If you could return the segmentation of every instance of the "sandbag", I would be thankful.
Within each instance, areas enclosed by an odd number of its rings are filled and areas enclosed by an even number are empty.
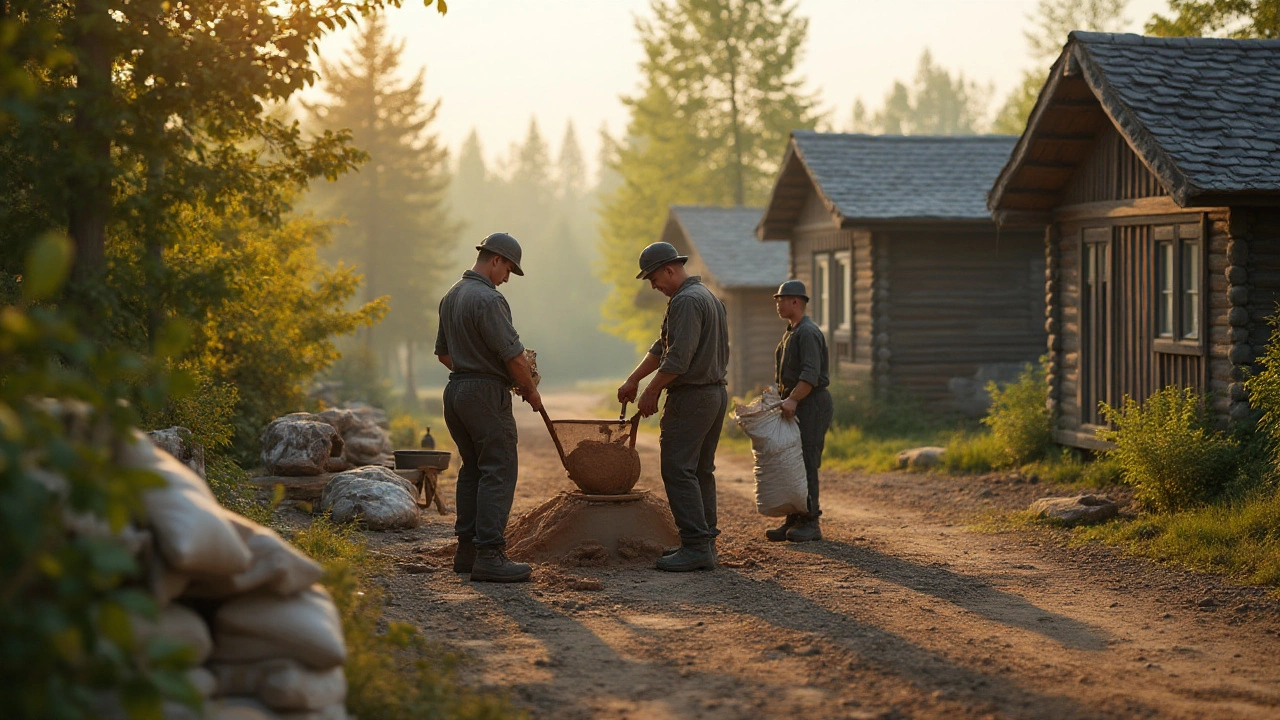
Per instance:
[[[315,711],[282,712],[274,713],[264,705],[253,698],[241,697],[226,697],[216,699],[207,704],[205,710],[205,720],[347,720],[348,716],[344,705],[340,703]]]
[[[125,466],[154,472],[165,480],[166,486],[148,491],[142,496],[148,522],[152,527],[161,555],[172,570],[182,574],[231,575],[243,572],[250,566],[251,553],[230,522],[205,482],[190,469],[169,454],[156,448],[145,436],[139,434],[135,443],[123,453],[121,459]]]
[[[160,611],[158,618],[155,621],[137,616],[132,617],[135,638],[141,645],[155,637],[162,637],[179,642],[193,649],[195,665],[203,664],[212,652],[213,644],[209,629],[201,616],[194,611],[180,604],[172,604]]]
[[[260,589],[282,596],[294,595],[308,588],[320,580],[324,571],[320,565],[279,536],[276,532],[249,519],[230,512],[225,513],[252,554],[251,565],[245,572],[229,576],[193,578],[184,595],[188,597],[220,598]]]
[[[758,513],[775,517],[796,513],[808,513],[807,480],[802,451],[799,425],[795,418],[784,419],[780,410],[781,399],[775,388],[771,386],[750,403],[735,407],[735,421],[751,440],[756,484],[755,494]]]
[[[284,597],[261,591],[233,598],[219,607],[214,620],[215,647],[212,658],[219,663],[251,662],[277,658],[291,658],[311,668],[325,670],[341,664],[345,661],[345,646],[338,612],[330,596],[321,585],[314,586],[294,596]]]
[[[324,671],[312,670],[291,659],[275,659],[256,663],[240,664],[221,663],[212,665],[211,669],[217,679],[219,694],[253,696],[274,710],[314,711],[345,702],[347,686],[343,667],[339,666]]]

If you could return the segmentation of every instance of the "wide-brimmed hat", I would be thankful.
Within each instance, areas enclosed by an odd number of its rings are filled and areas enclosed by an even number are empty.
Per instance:
[[[512,262],[514,266],[512,272],[519,276],[525,275],[520,266],[522,255],[522,250],[517,240],[509,234],[502,232],[495,232],[484,238],[481,244],[476,246],[476,250],[486,250],[496,254]]]
[[[646,247],[639,256],[640,273],[635,278],[644,279],[663,266],[672,262],[677,262],[685,263],[688,258],[679,254],[675,247],[669,243],[663,242],[656,242]]]
[[[799,280],[794,279],[783,282],[779,287],[778,290],[773,296],[775,298],[790,296],[801,297],[807,302],[809,301],[806,288],[803,282]]]

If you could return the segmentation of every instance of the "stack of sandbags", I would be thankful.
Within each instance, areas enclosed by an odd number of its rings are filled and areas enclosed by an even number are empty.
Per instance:
[[[212,720],[268,720],[272,718],[340,720],[345,718],[345,648],[338,611],[319,582],[323,569],[273,531],[221,507],[203,480],[182,463],[141,436],[122,458],[127,466],[159,473],[166,485],[147,492],[143,498],[153,545],[143,558],[162,612],[158,623],[139,622],[139,633],[175,638],[193,647],[199,668],[191,674],[192,681],[208,700],[203,717]],[[174,718],[197,717],[184,707],[167,707],[166,716]]]

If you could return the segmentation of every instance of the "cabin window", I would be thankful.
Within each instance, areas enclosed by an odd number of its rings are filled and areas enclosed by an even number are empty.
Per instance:
[[[1156,225],[1151,228],[1155,245],[1157,302],[1155,323],[1157,351],[1171,353],[1199,353],[1202,339],[1202,321],[1203,245],[1198,222],[1174,225]]]
[[[825,332],[829,331],[831,318],[830,310],[831,280],[831,256],[827,253],[814,255],[813,289],[811,296],[810,311],[813,321]]]
[[[1169,241],[1159,241],[1157,245],[1158,286],[1160,295],[1157,307],[1157,336],[1163,338],[1173,338],[1175,321],[1175,263],[1173,242]]]
[[[836,285],[836,291],[833,295],[835,300],[835,315],[832,325],[843,332],[852,330],[853,317],[852,298],[853,292],[851,251],[842,251],[834,253],[833,257],[834,263],[833,274]]]

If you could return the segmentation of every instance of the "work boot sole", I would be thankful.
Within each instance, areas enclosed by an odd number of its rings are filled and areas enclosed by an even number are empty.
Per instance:
[[[787,540],[786,530],[779,531],[779,529],[770,529],[765,532],[765,536],[768,541],[775,542],[782,542]]]
[[[471,573],[470,580],[474,582],[511,583],[526,582],[530,580],[531,575],[531,571],[516,575],[486,575],[482,573]]]
[[[820,532],[812,535],[808,535],[788,534],[787,541],[799,543],[802,542],[823,541],[823,537]]]

